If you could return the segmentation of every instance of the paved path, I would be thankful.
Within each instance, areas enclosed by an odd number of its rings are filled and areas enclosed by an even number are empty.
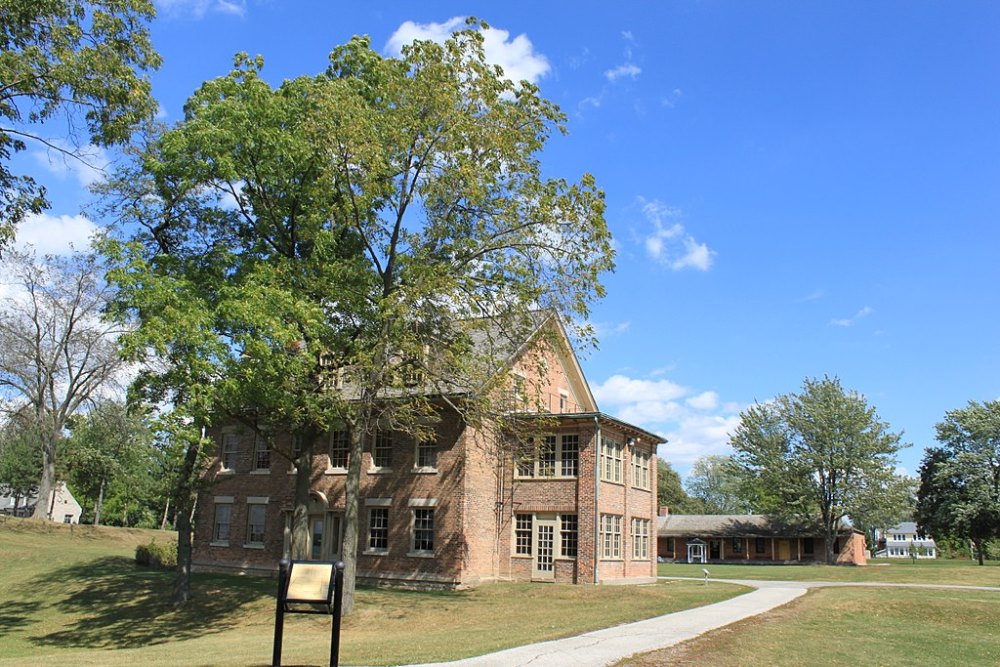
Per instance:
[[[867,586],[936,588],[1000,592],[1000,588],[989,587],[919,584],[895,584],[844,582],[811,582],[709,579],[716,582],[742,584],[756,589],[751,592],[721,602],[637,622],[590,632],[572,637],[521,646],[490,654],[450,662],[422,664],[414,667],[602,667],[637,653],[642,653],[674,645],[696,637],[704,633],[765,612],[787,603],[804,594],[809,588],[833,586]]]

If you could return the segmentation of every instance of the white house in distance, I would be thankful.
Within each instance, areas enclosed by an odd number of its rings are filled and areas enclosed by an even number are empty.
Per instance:
[[[933,559],[937,557],[937,551],[935,541],[919,532],[915,522],[902,522],[896,526],[880,532],[878,543],[880,548],[875,554],[875,558],[910,558],[914,555],[920,559]],[[911,553],[911,546],[913,547],[915,553]]]
[[[58,482],[50,502],[48,517],[52,521],[71,524],[79,523],[82,511],[81,505],[75,499],[64,482]],[[35,495],[29,498],[16,498],[5,496],[0,496],[0,513],[24,517],[31,516],[38,499]]]

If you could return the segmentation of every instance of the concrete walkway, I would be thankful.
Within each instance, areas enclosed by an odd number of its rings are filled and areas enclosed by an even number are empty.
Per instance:
[[[1000,592],[1000,588],[956,585],[776,581],[708,579],[717,582],[745,585],[754,588],[751,592],[721,602],[637,622],[590,632],[578,636],[521,646],[490,654],[450,662],[428,663],[414,667],[603,667],[629,656],[675,645],[710,631],[765,612],[787,603],[804,594],[809,588],[835,586],[909,587],[991,591]]]

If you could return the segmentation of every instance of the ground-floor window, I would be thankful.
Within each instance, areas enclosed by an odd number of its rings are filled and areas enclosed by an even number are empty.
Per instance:
[[[631,526],[633,542],[633,551],[632,558],[638,560],[645,560],[649,558],[649,541],[650,521],[646,519],[632,518],[631,522]]]
[[[515,515],[514,528],[514,555],[529,556],[535,555],[538,548],[538,537],[536,531],[545,532],[544,541],[547,549],[553,558],[576,558],[578,549],[578,518],[576,514],[532,514],[524,513]],[[558,541],[554,538],[558,530]]]
[[[434,508],[429,507],[425,508],[413,508],[412,552],[422,554],[432,554],[434,550]]]
[[[804,538],[802,543],[803,547],[803,553],[807,555],[814,555],[815,549],[814,538]]]
[[[600,518],[600,535],[602,547],[602,558],[607,559],[621,559],[621,529],[622,519],[621,515],[602,514]]]
[[[247,503],[247,522],[245,546],[256,547],[263,547],[265,540],[266,524],[267,502],[267,498],[248,498]]]
[[[368,508],[368,540],[367,551],[370,553],[384,553],[388,552],[389,507],[379,506]]]
[[[560,517],[560,547],[562,557],[569,558],[575,558],[577,555],[578,541],[578,519],[576,514],[562,514]]]
[[[734,554],[738,554],[742,553],[743,549],[743,538],[736,537],[731,539],[731,552]]]
[[[755,554],[762,554],[766,553],[766,538],[755,538]]]
[[[214,517],[212,543],[227,544],[230,538],[232,507],[232,502],[221,502],[217,501],[215,504],[215,513]]]
[[[532,551],[531,547],[532,543],[532,529],[533,515],[529,514],[517,514],[515,518],[515,554],[520,555],[531,555]]]

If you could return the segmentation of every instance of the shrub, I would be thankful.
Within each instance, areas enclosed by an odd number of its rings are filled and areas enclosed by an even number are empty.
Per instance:
[[[155,539],[147,545],[137,545],[135,555],[135,561],[137,565],[153,567],[164,569],[172,569],[176,567],[177,563],[177,548],[175,543],[171,542],[162,544],[158,544]]]

